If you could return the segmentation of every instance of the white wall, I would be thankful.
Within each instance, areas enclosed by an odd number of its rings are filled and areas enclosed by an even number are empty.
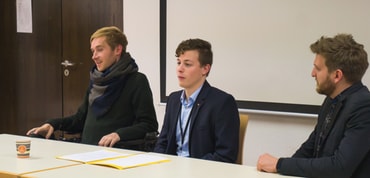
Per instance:
[[[160,62],[159,57],[159,0],[124,0],[124,31],[128,38],[128,50],[138,63],[140,71],[146,74],[149,79],[154,97],[154,102],[160,127],[162,126],[165,106],[160,103],[160,75],[159,66]],[[274,154],[276,156],[289,156],[294,153],[298,146],[306,139],[313,128],[316,121],[315,118],[304,116],[293,116],[277,114],[251,113],[247,112],[250,119],[247,130],[247,134],[245,139],[244,156],[244,164],[254,166],[260,154],[267,152]]]
[[[214,64],[207,80],[214,85],[232,94],[237,100],[318,105],[322,103],[324,95],[318,95],[315,91],[314,79],[310,75],[313,67],[312,63],[315,56],[309,49],[309,45],[314,42],[322,35],[332,36],[341,33],[351,33],[358,42],[365,44],[365,49],[370,50],[370,24],[358,19],[367,19],[370,15],[369,9],[370,1],[366,0],[349,1],[345,0],[308,0],[304,1],[290,0],[232,0],[228,1],[222,0],[167,0],[166,40],[167,44],[167,72],[171,74],[175,68],[174,52],[179,42],[189,38],[202,38],[211,42],[214,53]],[[166,75],[166,94],[178,89],[176,75]],[[363,82],[370,85],[370,73],[366,73]]]

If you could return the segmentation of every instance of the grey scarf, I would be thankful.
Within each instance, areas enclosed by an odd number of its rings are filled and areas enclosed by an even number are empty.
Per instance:
[[[124,53],[119,60],[106,70],[102,72],[98,71],[95,64],[90,73],[90,85],[89,104],[94,112],[98,117],[103,115],[109,110],[111,106],[116,100],[120,95],[121,92],[125,85],[128,75],[138,71],[138,67],[134,60],[129,53]]]

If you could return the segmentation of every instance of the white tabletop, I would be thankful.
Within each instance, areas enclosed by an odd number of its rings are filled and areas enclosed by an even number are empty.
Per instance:
[[[102,149],[103,147],[81,144],[59,141],[36,138],[6,134],[0,134],[0,172],[12,174],[16,175],[25,174],[31,172],[39,171],[56,168],[80,164],[80,163],[68,161],[66,160],[56,159],[56,156],[71,154],[81,152],[93,151],[98,149]],[[16,153],[16,146],[15,144],[16,140],[24,140],[27,139],[31,140],[30,158],[17,158]],[[132,153],[130,152],[137,153],[132,151],[126,150],[125,152]]]
[[[4,134],[0,134],[0,140],[1,144],[0,149],[0,172],[8,172],[25,177],[36,177],[41,178],[52,177],[54,178],[65,177],[125,177],[146,178],[144,177],[157,178],[221,178],[229,177],[236,178],[278,178],[289,177],[277,174],[265,173],[257,171],[255,167],[211,161],[167,155],[163,154],[149,153],[169,158],[171,161],[126,169],[122,170],[98,165],[81,164],[71,161],[56,159],[57,156],[101,150],[103,147],[59,141],[31,138],[31,157],[24,159],[16,158],[15,142],[16,140],[28,138],[26,137]],[[112,149],[127,154],[140,153],[135,151],[120,149]]]
[[[160,156],[167,156],[172,161],[166,162],[121,170],[113,168],[95,165],[81,164],[81,165],[57,169],[29,174],[24,175],[28,177],[46,178],[51,177],[55,178],[64,177],[117,177],[150,178],[228,178],[226,177],[235,178],[278,178],[289,177],[276,174],[265,173],[257,171],[255,167],[224,163],[190,158],[185,158],[160,154]]]

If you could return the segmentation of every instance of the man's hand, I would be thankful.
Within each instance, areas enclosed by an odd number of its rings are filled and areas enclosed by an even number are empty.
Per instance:
[[[118,134],[114,132],[113,133],[106,135],[102,137],[98,144],[99,146],[112,147],[113,147],[113,145],[119,141],[120,141],[120,138]]]
[[[258,160],[257,165],[257,170],[266,172],[275,173],[277,172],[276,165],[277,167],[278,158],[275,157],[271,155],[266,153],[266,154],[261,155]]]
[[[43,126],[33,128],[29,130],[26,134],[27,135],[36,134],[44,136],[47,139],[49,139],[52,134],[53,134],[54,130],[54,129],[50,124],[46,123],[46,124],[41,125]]]

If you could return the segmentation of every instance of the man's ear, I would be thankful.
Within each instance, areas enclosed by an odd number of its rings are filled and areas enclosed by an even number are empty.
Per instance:
[[[117,45],[115,49],[115,53],[117,54],[121,54],[123,49],[122,45]]]
[[[207,64],[203,66],[203,75],[207,75],[209,72],[211,67],[210,64]]]
[[[337,83],[343,79],[344,79],[344,76],[342,70],[338,69],[336,70],[335,71],[335,78],[334,79],[335,83]]]

